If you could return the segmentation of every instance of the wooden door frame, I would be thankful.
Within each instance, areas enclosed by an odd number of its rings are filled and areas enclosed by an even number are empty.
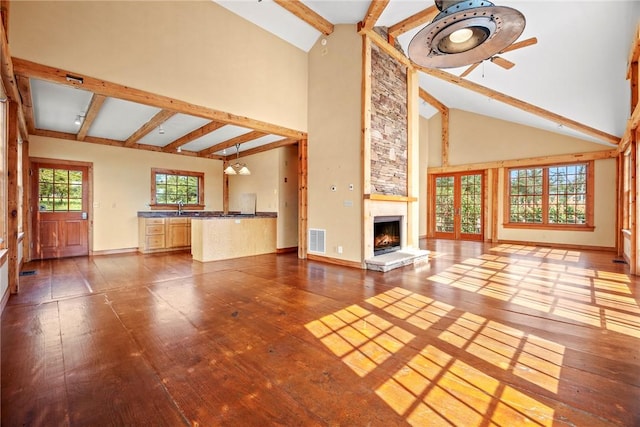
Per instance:
[[[486,196],[488,192],[488,175],[487,170],[469,170],[471,171],[451,172],[427,173],[427,187],[428,191],[427,204],[427,236],[430,238],[436,238],[435,203],[435,193],[436,187],[435,182],[437,177],[444,176],[453,176],[455,180],[464,175],[481,175],[482,179],[481,190],[482,191],[481,198],[482,207],[481,212],[481,221],[482,223],[479,242],[485,240],[487,213],[487,201]],[[459,235],[455,240],[474,241],[477,239],[461,239]],[[454,199],[459,199],[460,195],[454,195]]]
[[[34,181],[36,175],[33,168],[34,163],[40,163],[81,167],[87,167],[87,181],[88,185],[87,200],[87,214],[88,228],[87,233],[88,255],[93,255],[93,162],[87,162],[49,158],[33,157],[29,157],[29,184],[28,190],[30,193],[33,189]],[[29,229],[28,256],[29,261],[34,259],[34,240],[33,225],[34,217],[33,204],[36,202],[32,199],[28,209],[28,224]]]

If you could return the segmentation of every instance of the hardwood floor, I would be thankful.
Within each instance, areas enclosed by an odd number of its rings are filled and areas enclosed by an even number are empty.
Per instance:
[[[637,278],[627,275],[627,265],[613,262],[614,253],[558,250],[547,248],[429,240],[430,262],[381,274],[297,259],[295,254],[261,256],[211,263],[192,262],[189,254],[117,255],[28,263],[24,270],[37,270],[35,275],[21,277],[21,293],[11,298],[2,316],[1,417],[3,426],[34,425],[182,425],[205,426],[221,425],[470,426],[640,426],[640,289]]]

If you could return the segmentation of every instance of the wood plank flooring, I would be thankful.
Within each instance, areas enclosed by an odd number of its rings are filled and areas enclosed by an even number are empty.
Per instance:
[[[3,426],[131,426],[135,425],[250,426],[439,426],[640,426],[640,289],[637,278],[627,275],[627,265],[613,262],[614,253],[432,240],[422,246],[433,251],[430,262],[382,273],[298,260],[294,254],[261,256],[209,263],[192,262],[188,253],[86,257],[28,263],[24,268],[38,273],[21,277],[20,294],[11,297],[1,319],[1,420]]]

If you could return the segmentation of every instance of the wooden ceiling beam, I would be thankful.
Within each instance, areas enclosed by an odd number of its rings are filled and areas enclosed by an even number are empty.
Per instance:
[[[31,133],[35,130],[35,121],[33,107],[33,103],[31,93],[30,82],[29,78],[24,77],[16,76],[16,80],[18,85],[18,90],[21,98],[22,104],[22,108],[25,119],[28,132]]]
[[[159,112],[130,136],[125,142],[124,145],[126,147],[131,147],[135,145],[139,140],[152,131],[171,117],[175,115],[176,112],[164,109]]]
[[[109,97],[119,98],[133,102],[204,118],[211,120],[245,127],[272,134],[302,139],[307,137],[306,132],[295,130],[242,116],[235,115],[210,108],[193,104],[168,97],[101,80],[78,73],[47,66],[18,58],[12,58],[13,68],[16,74],[83,89],[91,92]],[[67,75],[81,79],[81,84],[67,80]]]
[[[218,151],[235,146],[235,145],[244,143],[258,138],[266,135],[266,133],[258,131],[252,131],[237,137],[224,141],[206,149],[199,151],[198,154],[201,157],[208,157],[212,154]]]
[[[387,6],[390,0],[372,0],[366,13],[363,19],[359,24],[359,28],[369,30],[373,29],[379,18]]]
[[[84,141],[92,124],[96,118],[104,101],[105,101],[106,97],[101,95],[93,94],[92,98],[84,118],[82,122],[76,138],[80,141]]]
[[[245,157],[278,148],[290,145],[297,144],[298,140],[291,138],[287,138],[277,141],[241,152],[237,157]],[[235,153],[232,155],[227,155],[224,161],[234,160],[236,157]]]
[[[424,90],[425,89],[419,88],[419,94],[420,98],[427,102],[435,108],[441,113],[447,113],[449,110],[449,108],[433,96]]]
[[[620,138],[560,115],[513,97],[478,84],[438,69],[423,67],[415,64],[416,69],[424,73],[488,97],[529,113],[567,127],[605,142],[616,145],[620,142]]]
[[[334,25],[311,9],[299,0],[274,0],[275,3],[294,15],[325,35],[330,35],[334,30]]]
[[[167,145],[162,148],[162,151],[165,152],[171,153],[176,151],[176,149],[192,141],[210,133],[224,126],[224,123],[216,122],[210,122],[199,128],[183,136]]]
[[[430,23],[439,12],[436,6],[433,5],[417,13],[390,27],[389,26],[388,32],[389,36],[394,38],[415,28],[424,24]]]

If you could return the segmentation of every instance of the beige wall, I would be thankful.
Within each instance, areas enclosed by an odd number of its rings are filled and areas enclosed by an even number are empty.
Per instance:
[[[298,145],[293,145],[279,149],[280,159],[279,203],[278,216],[278,237],[277,248],[292,248],[298,246],[298,216],[299,212],[298,207]]]
[[[419,191],[418,195],[419,217],[419,236],[422,237],[426,236],[427,232],[427,196],[428,198],[427,189],[428,184],[427,179],[427,168],[430,159],[429,156],[430,152],[429,137],[430,121],[420,115],[419,122]]]
[[[278,216],[277,225],[277,248],[289,248],[298,246],[298,207],[297,164],[298,160],[297,151],[297,144],[241,158],[241,163],[246,163],[252,175],[244,176],[229,176],[229,207],[231,211],[240,210],[242,193],[256,193],[256,211],[271,212],[277,212]],[[287,177],[287,183],[283,182]]]
[[[456,109],[450,109],[449,139],[449,165],[456,165],[514,159],[547,156],[572,153],[607,150],[606,146],[530,127]],[[441,122],[440,113],[429,119],[429,140],[435,143],[429,145],[429,167],[441,166]]]
[[[205,173],[205,210],[222,210],[222,161],[100,145],[31,136],[29,145],[30,157],[37,157],[80,161],[93,163],[93,251],[104,251],[137,248],[138,225],[137,211],[149,211],[151,167],[155,167],[202,172]]]
[[[450,138],[449,142],[450,164],[455,165],[556,155],[607,150],[606,146],[467,112],[459,110],[450,110]],[[615,159],[595,161],[595,209],[594,214],[595,230],[591,232],[577,232],[530,229],[503,228],[504,178],[503,170],[499,175],[498,202],[498,239],[531,242],[607,247],[615,247],[616,164]],[[438,113],[428,121],[428,166],[433,167],[441,167],[441,119]],[[486,237],[490,237],[490,224],[486,224]]]
[[[200,105],[304,131],[307,127],[307,54],[210,1],[11,1],[9,38],[12,55],[21,58],[163,95]]]
[[[362,193],[361,136],[360,130],[361,116],[361,74],[362,42],[353,25],[336,25],[334,33],[326,37],[327,43],[324,47],[318,41],[309,54],[309,91],[308,196],[308,228],[326,229],[326,256],[360,263],[362,259]],[[337,246],[342,246],[344,252],[338,255]],[[336,185],[336,191],[331,191],[331,185]],[[350,183],[355,187],[349,191]]]

